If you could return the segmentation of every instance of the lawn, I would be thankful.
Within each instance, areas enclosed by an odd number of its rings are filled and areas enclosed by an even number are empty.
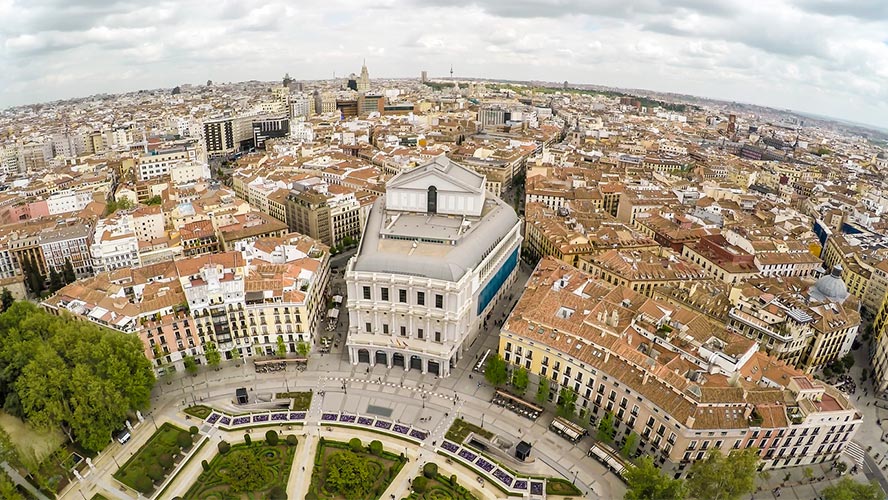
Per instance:
[[[0,426],[5,430],[20,456],[26,463],[33,464],[40,463],[65,442],[65,437],[61,430],[56,429],[50,430],[39,430],[11,415],[0,411]]]
[[[196,405],[184,409],[184,413],[202,420],[207,418],[211,414],[213,410],[209,407],[204,405]]]
[[[288,441],[280,439],[273,445],[266,441],[238,444],[230,447],[228,451],[216,455],[183,497],[184,500],[216,499],[221,500],[260,500],[281,498],[286,489],[296,449],[295,435]]]
[[[309,500],[364,500],[379,499],[388,486],[407,461],[404,457],[383,450],[382,443],[374,439],[367,448],[358,438],[353,438],[349,443],[321,440],[317,448],[309,491],[305,498]]]
[[[456,482],[456,477],[447,478],[437,473],[434,478],[428,478],[422,475],[412,480],[413,490],[406,500],[478,500],[476,496],[472,495],[468,490]]]
[[[572,496],[579,496],[583,494],[575,485],[565,479],[557,478],[548,478],[546,481],[546,494],[549,495]]]
[[[487,430],[468,422],[461,418],[454,421],[450,428],[445,435],[445,438],[458,444],[462,444],[469,434],[473,432],[487,439],[492,439],[494,434]]]
[[[282,399],[293,399],[292,404],[290,409],[293,411],[308,411],[310,408],[312,397],[312,391],[306,392],[291,392],[277,393],[275,398]]]
[[[192,436],[185,430],[165,422],[133,456],[113,476],[122,483],[145,494],[149,493],[154,490],[155,485],[161,482],[181,459],[184,452],[191,448],[193,441]]]

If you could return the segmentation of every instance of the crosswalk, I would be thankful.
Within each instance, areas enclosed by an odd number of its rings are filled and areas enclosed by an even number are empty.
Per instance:
[[[864,461],[864,456],[866,452],[860,445],[853,441],[849,441],[843,449],[843,453],[847,455],[861,468],[862,468]]]

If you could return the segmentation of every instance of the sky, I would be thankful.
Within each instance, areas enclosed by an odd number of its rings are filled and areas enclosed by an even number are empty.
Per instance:
[[[318,0],[247,2],[241,0],[0,0],[0,108],[65,98],[214,81],[277,80],[288,72],[294,79],[319,79],[358,73],[364,59],[372,77],[417,77],[425,69],[431,77],[447,75],[452,64],[455,76],[584,83],[682,93],[815,113],[888,128],[888,0],[372,0],[368,1]]]

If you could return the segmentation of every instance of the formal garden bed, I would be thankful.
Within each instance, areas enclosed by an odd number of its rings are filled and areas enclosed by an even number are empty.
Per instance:
[[[573,496],[581,496],[582,492],[573,484],[565,479],[557,478],[549,478],[546,482],[546,495]]]
[[[445,435],[446,439],[456,442],[461,444],[467,438],[470,433],[475,433],[487,439],[492,439],[494,435],[492,432],[459,418],[455,420]]]
[[[456,475],[452,475],[447,478],[438,473],[438,465],[433,463],[428,463],[423,468],[423,474],[413,479],[411,485],[412,491],[406,500],[478,500],[476,496],[472,495],[466,488],[460,485],[457,481]]]
[[[379,499],[390,483],[396,476],[406,462],[404,455],[398,455],[384,450],[381,442],[377,440],[372,441],[369,446],[365,446],[359,438],[353,438],[348,443],[321,439],[317,447],[310,485],[306,500],[364,500]]]
[[[305,392],[292,392],[276,393],[276,399],[291,399],[292,403],[290,409],[292,411],[308,411],[310,407],[313,393],[310,391]]]
[[[184,409],[183,411],[188,415],[204,420],[213,412],[213,408],[203,405],[196,405]]]
[[[289,435],[282,439],[275,430],[268,430],[265,441],[252,442],[249,435],[245,436],[245,443],[231,446],[226,442],[219,442],[219,452],[211,462],[202,461],[203,472],[182,498],[188,500],[216,499],[221,500],[283,500],[287,498],[286,488],[295,454],[297,442],[296,436]]]
[[[187,431],[165,421],[151,437],[113,476],[118,481],[146,495],[154,491],[155,487],[167,477],[181,460],[185,452],[193,446],[194,437],[198,431],[196,426]]]

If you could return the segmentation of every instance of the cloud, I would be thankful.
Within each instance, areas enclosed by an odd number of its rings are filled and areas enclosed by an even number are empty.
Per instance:
[[[421,69],[432,75],[446,75],[452,64],[457,75],[497,78],[581,82],[688,93],[801,110],[888,126],[888,2],[881,0],[772,0],[766,3],[735,0],[378,0],[368,4],[354,0],[274,0],[253,6],[234,0],[0,0],[0,57],[0,107],[56,98],[205,81],[276,80],[286,71],[296,78],[314,79],[357,72],[365,57],[372,77],[417,75]]]

